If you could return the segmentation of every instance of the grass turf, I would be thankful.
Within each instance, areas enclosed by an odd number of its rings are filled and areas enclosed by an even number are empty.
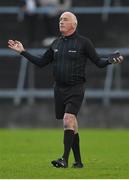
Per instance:
[[[129,130],[118,130],[90,129],[81,129],[80,132],[82,158],[85,165],[84,169],[72,169],[71,166],[72,162],[74,161],[72,153],[71,153],[69,161],[69,168],[65,169],[59,168],[55,168],[51,166],[51,160],[55,159],[61,156],[63,151],[63,146],[62,142],[63,136],[63,131],[60,129],[18,129],[14,130],[4,129],[0,129],[0,179],[16,179],[25,179],[23,178],[30,179],[80,179],[88,179],[90,178],[95,179],[99,178],[100,179],[109,179],[114,178],[119,179],[124,179],[129,178]]]

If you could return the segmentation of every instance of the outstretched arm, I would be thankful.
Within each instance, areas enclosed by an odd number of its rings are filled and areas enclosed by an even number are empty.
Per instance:
[[[36,65],[40,67],[42,67],[52,62],[53,60],[53,51],[50,47],[41,57],[37,57],[33,55],[32,55],[28,52],[26,51],[21,42],[17,41],[18,40],[12,41],[14,40],[9,40],[8,43],[8,47],[14,50],[19,53],[30,61]]]
[[[92,43],[88,38],[85,44],[85,51],[91,61],[99,67],[101,68],[102,66],[102,68],[110,64],[120,64],[123,60],[124,59],[122,55],[117,51],[118,52],[115,52],[107,57],[103,58],[100,58],[97,53]]]

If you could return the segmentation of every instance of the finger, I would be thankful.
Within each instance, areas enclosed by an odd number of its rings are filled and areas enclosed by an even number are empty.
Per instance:
[[[118,64],[122,62],[121,61],[120,59],[118,60],[117,61]]]
[[[15,40],[15,43],[20,44],[21,44],[19,41]]]
[[[13,47],[16,45],[14,43],[8,43],[8,45],[11,45],[9,46]]]
[[[119,58],[117,58],[118,63],[120,61],[122,60]]]
[[[13,40],[9,40],[8,43],[8,44],[13,45],[14,43],[14,41]]]
[[[11,40],[8,40],[9,43],[10,41],[10,43],[15,41]]]
[[[17,47],[19,45],[15,43],[14,46]]]
[[[113,59],[113,63],[116,63],[117,61],[114,57]]]
[[[117,58],[117,63],[121,63],[123,61],[119,58]]]
[[[121,60],[125,59],[123,57],[123,56],[120,55],[118,58]]]
[[[120,55],[119,58],[120,59],[123,61],[124,58],[122,58],[124,57]]]
[[[17,48],[18,46],[19,45],[13,42],[9,42],[8,45],[8,47],[13,48]]]
[[[14,49],[14,47],[10,45],[8,45],[9,48]]]
[[[15,40],[15,42],[19,43],[20,41]]]

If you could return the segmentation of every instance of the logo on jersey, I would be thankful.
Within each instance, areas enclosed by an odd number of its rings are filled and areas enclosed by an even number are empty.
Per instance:
[[[58,52],[58,49],[54,49],[54,52]]]
[[[68,52],[72,53],[76,53],[78,51],[74,50],[68,50]]]

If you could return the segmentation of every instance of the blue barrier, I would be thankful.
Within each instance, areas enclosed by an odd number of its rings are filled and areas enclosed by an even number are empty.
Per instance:
[[[71,11],[75,13],[84,14],[100,14],[104,13],[115,14],[129,14],[129,7],[74,7],[68,10]],[[19,13],[20,10],[19,7],[15,7],[11,6],[12,7],[0,7],[0,14],[15,14]],[[41,14],[50,13],[48,12],[52,13],[50,12],[54,11],[54,8],[50,7],[45,8],[43,7],[39,7],[38,9],[37,7],[36,13]]]

